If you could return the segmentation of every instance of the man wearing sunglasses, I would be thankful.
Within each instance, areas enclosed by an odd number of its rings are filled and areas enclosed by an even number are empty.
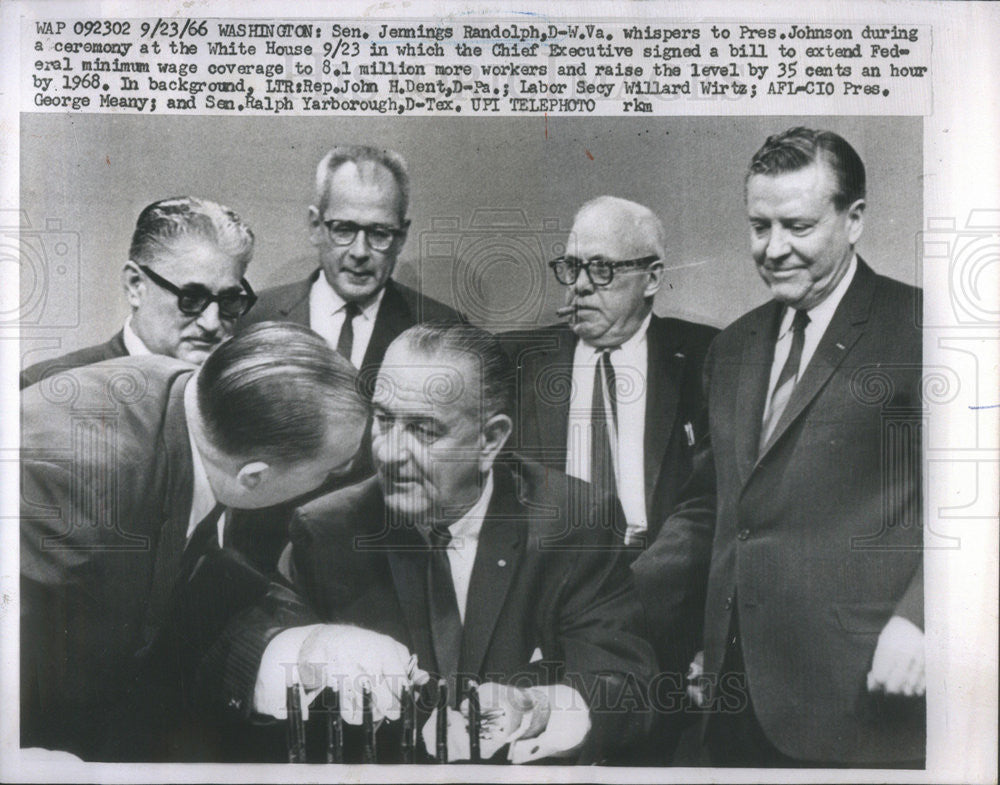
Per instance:
[[[372,379],[390,342],[406,328],[423,321],[459,321],[454,310],[391,279],[408,231],[409,174],[405,160],[395,151],[372,147],[344,145],[332,148],[317,166],[314,204],[309,207],[309,238],[317,253],[319,268],[309,278],[262,292],[256,309],[240,322],[242,327],[265,320],[293,321],[308,326],[322,336],[368,378]]]
[[[139,214],[128,257],[122,271],[122,281],[131,312],[121,331],[105,343],[33,365],[21,373],[21,389],[51,374],[117,357],[153,354],[169,356],[200,365],[214,348],[232,336],[237,319],[247,313],[257,299],[244,275],[253,253],[254,234],[232,210],[214,202],[193,197],[180,197],[156,201]]]

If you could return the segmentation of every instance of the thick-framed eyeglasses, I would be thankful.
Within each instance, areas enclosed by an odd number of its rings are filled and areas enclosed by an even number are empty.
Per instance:
[[[609,260],[598,257],[586,261],[570,256],[563,256],[548,262],[558,282],[564,285],[573,285],[577,280],[581,270],[585,270],[593,286],[607,286],[612,282],[616,270],[623,268],[641,267],[657,262],[659,258],[656,254],[635,259],[625,260]]]
[[[351,221],[332,219],[323,222],[330,240],[336,245],[343,246],[352,245],[359,232],[363,231],[367,245],[373,250],[380,251],[385,251],[389,249],[399,236],[404,235],[409,225],[409,220],[404,221],[402,227],[394,227],[377,224],[361,224]]]
[[[174,294],[177,298],[178,309],[186,316],[198,316],[213,302],[218,303],[220,317],[232,320],[245,315],[257,301],[257,297],[247,280],[241,278],[242,291],[226,290],[216,294],[203,286],[195,285],[180,287],[159,275],[146,265],[138,264],[139,269],[152,281],[161,288]]]

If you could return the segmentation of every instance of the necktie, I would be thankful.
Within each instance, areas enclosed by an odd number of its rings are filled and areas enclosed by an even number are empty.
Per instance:
[[[455,677],[458,671],[462,640],[462,624],[457,602],[447,549],[451,539],[451,533],[446,529],[432,527],[429,533],[431,548],[428,566],[428,593],[432,638],[440,677],[447,678],[452,703],[457,706]]]
[[[615,468],[612,449],[611,432],[617,433],[617,408],[614,371],[609,358],[610,350],[604,350],[595,365],[594,380],[591,408],[591,469],[590,476],[591,484],[602,494],[612,495],[616,493]],[[614,419],[609,420],[607,413],[609,406]],[[604,404],[607,397],[608,407]]]
[[[353,319],[360,314],[361,310],[357,303],[353,302],[348,302],[344,308],[345,317],[340,332],[337,345],[337,351],[350,362],[353,348],[354,335],[353,326]]]
[[[788,357],[779,375],[764,422],[761,434],[760,449],[763,450],[789,401],[797,381],[804,343],[804,332],[810,320],[807,312],[803,310],[796,310],[791,327],[792,333],[792,340]]]
[[[218,522],[225,509],[225,505],[218,504],[197,524],[184,550],[179,574],[186,578],[198,559],[213,547],[218,547]]]

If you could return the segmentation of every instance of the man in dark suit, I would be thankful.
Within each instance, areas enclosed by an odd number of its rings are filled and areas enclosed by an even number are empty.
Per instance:
[[[710,342],[718,330],[704,325],[653,315],[653,302],[664,281],[665,229],[649,208],[617,197],[603,196],[590,201],[578,211],[567,242],[568,254],[550,263],[558,281],[566,287],[566,323],[504,338],[518,366],[518,415],[513,442],[516,449],[550,467],[590,482],[621,499],[628,528],[618,534],[631,545],[641,546],[654,539],[661,524],[676,502],[679,489],[690,473],[695,441],[705,429],[701,384],[702,365]]]
[[[99,759],[113,743],[120,707],[135,696],[139,652],[156,638],[170,606],[176,582],[212,543],[224,544],[222,505],[253,508],[273,504],[318,486],[331,471],[350,461],[360,439],[368,408],[356,389],[356,373],[317,336],[295,324],[263,325],[218,348],[197,372],[188,363],[160,356],[117,359],[58,373],[25,390],[22,397],[21,568],[21,742]],[[209,606],[219,598],[201,596],[201,604]]]
[[[605,511],[581,504],[580,482],[509,455],[501,455],[512,426],[513,368],[494,337],[471,326],[418,325],[403,333],[388,350],[375,387],[372,443],[378,477],[323,497],[298,510],[291,526],[291,571],[294,584],[321,624],[278,631],[283,624],[265,620],[256,639],[243,633],[226,656],[234,673],[250,674],[251,679],[229,681],[221,702],[282,716],[287,663],[297,662],[303,685],[314,689],[338,677],[345,714],[358,721],[357,679],[364,677],[373,685],[375,716],[399,717],[392,701],[406,677],[410,651],[422,669],[450,680],[453,723],[460,724],[461,674],[484,683],[483,713],[511,711],[514,704],[531,717],[529,736],[509,744],[508,759],[518,763],[549,758],[599,763],[630,748],[647,730],[646,686],[653,670],[652,651],[641,636],[641,611],[630,584],[627,557],[603,528],[590,525]],[[469,753],[452,746],[452,761]]]
[[[214,202],[193,197],[178,197],[158,201],[145,207],[138,217],[129,252],[129,258],[122,270],[122,282],[131,311],[122,329],[107,342],[34,364],[20,373],[21,390],[50,374],[118,357],[160,354],[199,365],[215,347],[232,336],[237,320],[253,306],[256,296],[243,276],[252,257],[254,237],[251,231],[232,210]]]
[[[362,371],[362,377],[372,379],[390,342],[403,330],[422,321],[458,321],[458,316],[452,309],[390,279],[408,232],[409,175],[405,160],[395,151],[371,147],[345,145],[332,148],[317,165],[315,203],[309,207],[310,242],[317,250],[320,268],[305,280],[262,291],[257,307],[241,323],[241,327],[265,320],[288,320],[311,327]]]
[[[865,169],[853,147],[834,133],[797,128],[769,138],[752,160],[745,186],[753,259],[774,300],[738,319],[714,341],[706,365],[710,426],[683,501],[666,522],[656,542],[632,565],[650,624],[661,636],[683,635],[681,610],[686,598],[707,588],[704,622],[704,676],[707,686],[705,740],[715,765],[921,765],[925,741],[920,425],[922,417],[920,291],[874,273],[853,250],[864,228]]]

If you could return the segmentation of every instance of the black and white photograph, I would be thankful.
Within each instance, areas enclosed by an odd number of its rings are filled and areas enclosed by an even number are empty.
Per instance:
[[[3,503],[0,773],[8,781],[766,781],[995,782],[997,746],[997,376],[1000,207],[996,103],[969,100],[996,83],[986,72],[964,86],[947,78],[985,64],[1000,17],[988,4],[817,5],[809,16],[780,5],[651,3],[414,8],[315,5],[256,14],[219,3],[149,6],[11,2],[4,7],[5,75],[2,227]]]

